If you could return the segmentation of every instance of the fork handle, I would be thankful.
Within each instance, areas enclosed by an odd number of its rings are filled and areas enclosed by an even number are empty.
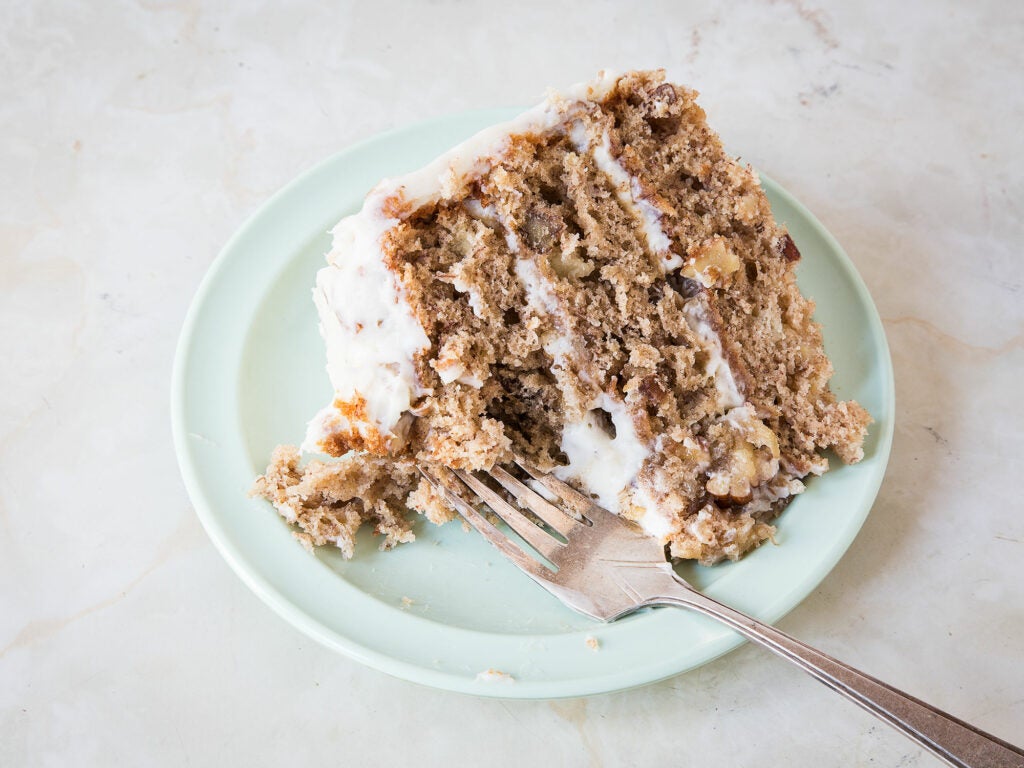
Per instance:
[[[950,764],[959,768],[1024,768],[1024,750],[1010,744],[829,656],[771,626],[761,622],[694,590],[673,576],[674,585],[667,585],[662,596],[646,601],[646,605],[669,605],[691,609],[716,619],[800,667],[826,685],[904,733],[913,740]]]

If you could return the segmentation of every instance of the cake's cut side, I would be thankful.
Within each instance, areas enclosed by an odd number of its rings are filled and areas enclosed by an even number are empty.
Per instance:
[[[709,563],[741,555],[773,535],[770,522],[803,486],[801,478],[827,470],[824,448],[850,462],[859,460],[869,416],[857,403],[837,401],[828,387],[831,370],[809,302],[798,291],[793,270],[800,254],[784,229],[775,222],[755,172],[730,159],[707,124],[691,90],[664,82],[661,72],[611,75],[548,100],[513,123],[487,131],[422,171],[377,186],[360,213],[343,221],[315,291],[336,399],[311,422],[305,449],[341,456],[347,471],[391,479],[357,509],[350,481],[337,496],[338,527],[355,518],[371,520],[393,542],[391,514],[402,502],[440,522],[452,516],[413,471],[415,462],[484,470],[519,455],[590,493],[604,507],[635,520],[667,543],[673,556]],[[331,516],[329,464],[314,462],[304,472],[283,452],[260,481],[259,491],[288,517],[305,484],[320,488],[310,521]],[[330,538],[311,533],[301,515],[294,519],[315,544]]]

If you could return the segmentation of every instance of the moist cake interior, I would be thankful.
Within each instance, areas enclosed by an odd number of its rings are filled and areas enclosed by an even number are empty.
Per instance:
[[[253,492],[271,501],[307,545],[335,544],[351,557],[355,532],[365,521],[375,526],[385,548],[412,539],[409,509],[442,524],[454,515],[415,470],[416,463],[483,470],[517,456],[561,477],[665,541],[672,556],[708,563],[738,558],[773,535],[772,521],[812,476],[828,470],[827,448],[845,462],[858,462],[870,417],[856,402],[839,402],[827,386],[832,373],[810,301],[800,294],[794,272],[800,250],[772,214],[755,172],[727,155],[690,89],[666,82],[662,72],[613,73],[549,98],[517,120],[476,137],[416,174],[380,183],[359,213],[338,224],[332,251],[314,289],[336,397],[310,424],[304,451],[337,457],[303,462],[299,448],[279,446]]]

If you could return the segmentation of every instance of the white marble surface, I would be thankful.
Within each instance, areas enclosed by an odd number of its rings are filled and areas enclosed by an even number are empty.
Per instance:
[[[869,285],[884,319],[896,367],[898,419],[892,464],[874,511],[844,560],[814,594],[780,623],[784,629],[1007,738],[1024,741],[1024,508],[1020,493],[1024,432],[1020,379],[1024,369],[1024,179],[1024,14],[1019,3],[859,3],[621,4],[505,3],[482,11],[468,3],[440,2],[406,7],[382,3],[8,2],[0,7],[0,665],[0,765],[490,764],[635,765],[709,763],[713,765],[934,765],[934,759],[816,683],[750,647],[670,681],[626,693],[555,703],[481,700],[422,688],[370,671],[309,641],[267,610],[231,572],[203,534],[181,484],[169,435],[168,387],[175,340],[192,293],[221,245],[256,205],[300,171],[352,142],[406,122],[471,108],[532,102],[545,86],[582,80],[602,67],[661,67],[703,91],[703,103],[726,141],[808,204],[845,246]]]

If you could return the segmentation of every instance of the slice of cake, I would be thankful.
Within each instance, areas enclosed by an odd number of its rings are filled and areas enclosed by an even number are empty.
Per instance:
[[[829,468],[821,451],[831,448],[844,462],[857,462],[870,416],[855,402],[838,402],[827,386],[832,372],[810,302],[799,293],[795,278],[798,247],[773,217],[756,173],[727,155],[689,89],[665,82],[662,72],[628,72],[554,94],[519,118],[484,131],[416,173],[382,182],[370,192],[361,211],[341,221],[314,290],[335,398],[311,421],[303,450],[341,458],[302,466],[295,448],[280,447],[254,490],[272,502],[308,544],[335,543],[351,555],[353,532],[368,520],[385,536],[385,546],[410,539],[407,507],[442,523],[453,515],[414,470],[416,462],[484,470],[517,454],[589,493],[603,506],[638,523],[669,545],[672,556],[710,563],[739,556],[773,535],[771,521],[803,487],[802,479]]]

